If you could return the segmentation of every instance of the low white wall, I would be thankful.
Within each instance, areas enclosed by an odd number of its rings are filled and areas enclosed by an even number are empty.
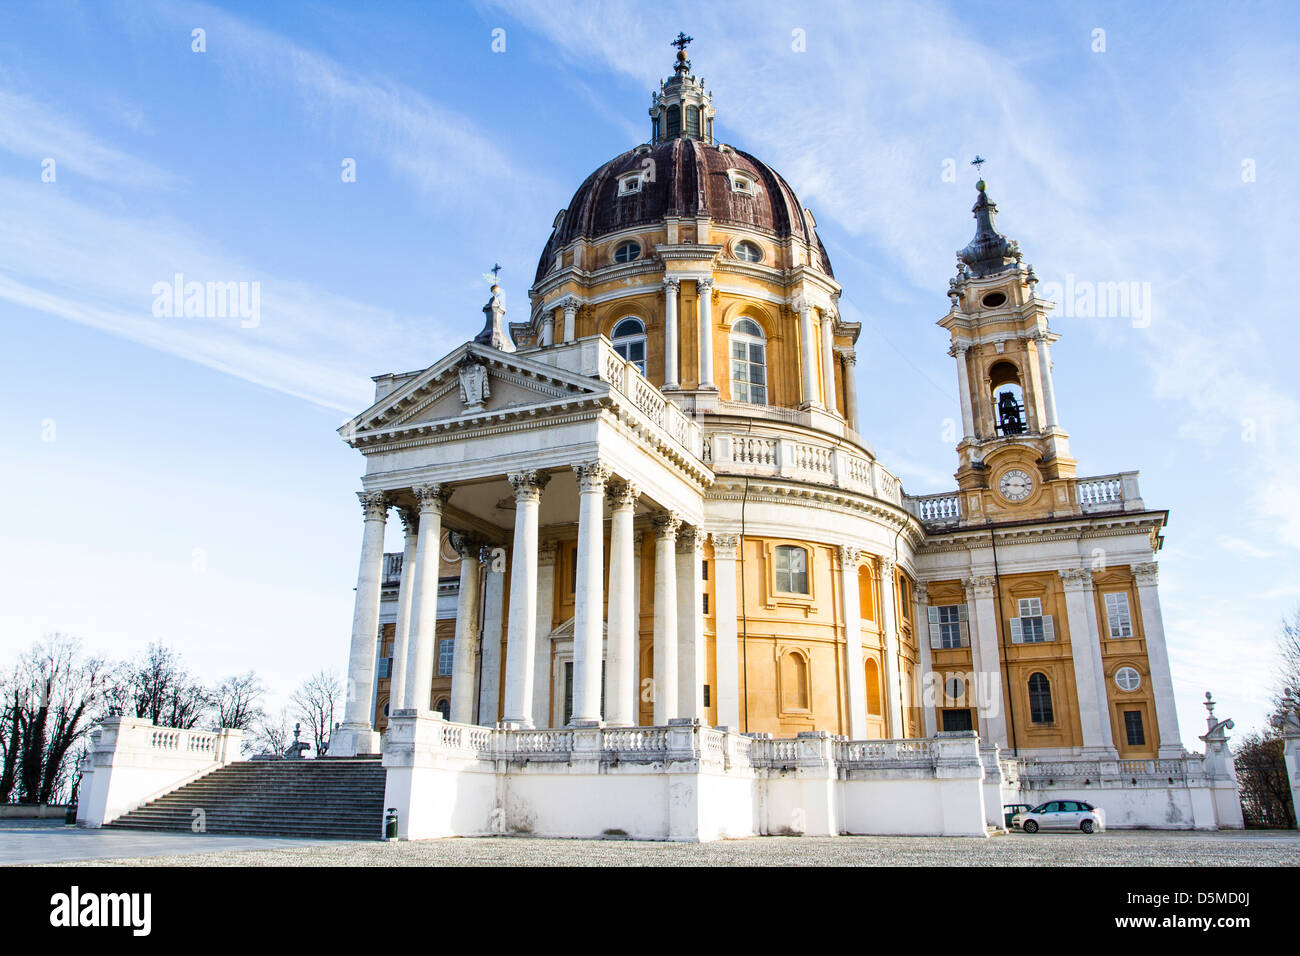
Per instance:
[[[79,798],[78,823],[91,828],[97,828],[153,799],[236,759],[239,754],[243,732],[234,730],[207,732],[155,727],[151,721],[136,718],[116,717],[103,720],[97,729],[83,774],[82,790]]]

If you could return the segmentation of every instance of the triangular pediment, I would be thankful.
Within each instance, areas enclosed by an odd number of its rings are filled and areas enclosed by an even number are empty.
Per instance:
[[[595,393],[603,383],[534,360],[476,343],[467,343],[423,371],[411,376],[340,430],[345,435],[455,421],[473,416],[567,402]]]

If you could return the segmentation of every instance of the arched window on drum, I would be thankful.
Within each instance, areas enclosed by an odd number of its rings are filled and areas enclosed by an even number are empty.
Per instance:
[[[761,327],[752,319],[742,318],[733,325],[730,338],[731,354],[731,380],[732,400],[763,405],[768,404],[768,393],[766,377],[766,341]]]
[[[646,336],[644,324],[637,318],[624,318],[617,323],[612,331],[611,341],[616,352],[625,359],[635,364],[642,374],[646,374]]]

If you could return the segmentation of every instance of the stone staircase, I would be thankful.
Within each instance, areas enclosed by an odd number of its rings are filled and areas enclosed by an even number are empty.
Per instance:
[[[123,829],[193,831],[196,820],[203,820],[202,832],[213,834],[241,834],[290,837],[372,840],[382,838],[385,771],[377,758],[330,758],[322,759],[243,761],[232,763],[207,774],[106,824],[108,828]]]

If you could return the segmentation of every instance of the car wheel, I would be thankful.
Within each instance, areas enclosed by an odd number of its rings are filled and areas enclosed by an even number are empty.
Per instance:
[[[1033,820],[1027,820],[1022,825],[1022,829],[1027,833],[1035,833],[1038,831],[1039,827],[1038,823]]]
[[[1085,818],[1082,822],[1080,827],[1083,833],[1090,834],[1094,832],[1095,828],[1094,821]]]

